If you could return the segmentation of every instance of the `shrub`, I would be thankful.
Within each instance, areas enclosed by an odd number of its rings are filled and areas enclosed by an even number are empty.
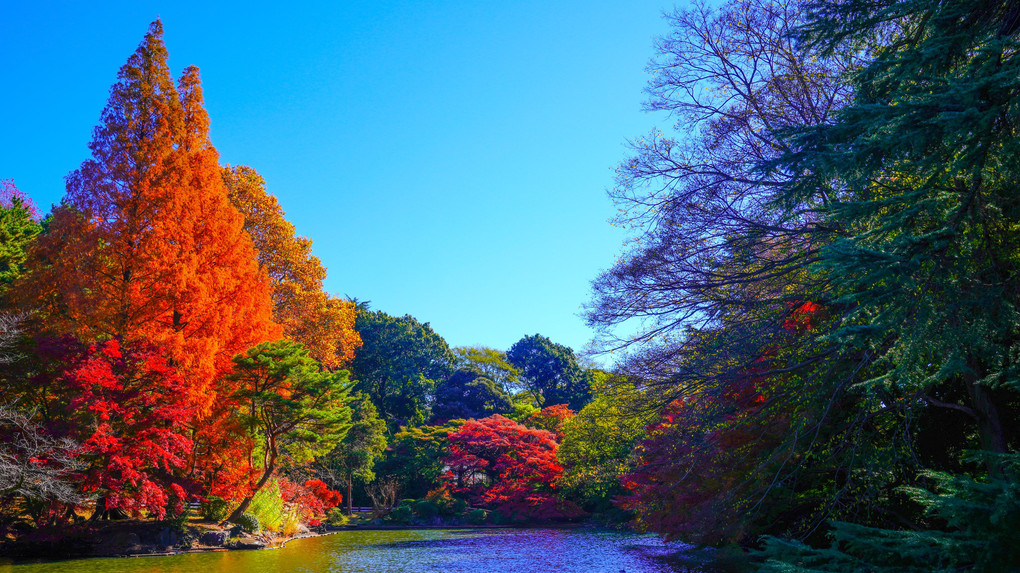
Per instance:
[[[282,499],[278,482],[274,479],[256,493],[247,511],[257,517],[263,528],[273,531],[278,531],[284,519],[284,500]]]
[[[300,519],[306,521],[319,516],[323,516],[332,508],[339,504],[343,496],[337,491],[330,490],[326,484],[319,480],[308,480],[301,485],[282,477],[278,480],[282,499],[288,507],[295,509],[298,513]]]
[[[478,525],[484,524],[487,518],[487,514],[486,510],[480,509],[475,509],[467,513],[465,519],[469,524]]]
[[[437,507],[440,514],[447,515],[454,515],[453,506],[455,499],[451,493],[449,484],[445,484],[431,490],[425,495],[425,500],[432,503]]]
[[[209,494],[200,505],[200,513],[203,519],[211,521],[221,521],[227,517],[229,512],[229,504],[223,498]]]
[[[496,525],[502,525],[508,523],[508,518],[501,512],[497,510],[492,510],[488,515],[488,520],[491,524]]]
[[[185,527],[192,512],[188,506],[181,504],[178,511],[169,503],[164,517],[160,521],[166,526],[178,533],[185,531]]]
[[[421,519],[426,521],[434,519],[439,513],[439,509],[436,504],[429,501],[423,500],[416,503],[414,507],[414,511]]]
[[[246,533],[258,533],[260,529],[260,520],[254,514],[245,512],[238,517],[236,522]]]
[[[284,514],[280,529],[280,533],[285,536],[292,536],[298,532],[301,521],[300,513],[295,509],[291,509]]]
[[[466,501],[462,499],[456,498],[453,501],[451,509],[451,515],[458,515],[463,514],[466,510],[468,506]]]
[[[349,521],[349,517],[338,507],[335,507],[327,513],[326,524],[333,526],[340,526],[347,525]]]
[[[321,502],[323,510],[320,514],[325,514],[328,510],[340,504],[343,498],[339,491],[331,490],[325,483],[320,480],[309,480],[304,483],[304,489]]]
[[[410,523],[413,515],[413,511],[411,505],[402,504],[393,509],[387,517],[390,521],[403,524]]]

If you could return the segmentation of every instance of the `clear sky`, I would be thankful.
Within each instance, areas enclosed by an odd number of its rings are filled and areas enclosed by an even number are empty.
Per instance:
[[[263,175],[300,234],[313,239],[315,252],[328,268],[327,291],[371,301],[371,308],[428,322],[453,346],[482,344],[505,350],[524,335],[538,333],[580,351],[593,336],[579,315],[592,279],[615,261],[625,236],[607,223],[615,209],[604,192],[613,182],[613,166],[627,155],[625,142],[668,120],[640,112],[654,39],[668,31],[661,11],[673,8],[670,0],[513,1],[201,2],[57,2],[37,1],[5,2],[0,21],[0,126],[0,178],[12,178],[44,211],[64,195],[63,177],[89,156],[87,146],[117,72],[141,40],[150,21],[161,16],[173,74],[194,63],[201,69],[213,140],[223,163],[251,165]]]

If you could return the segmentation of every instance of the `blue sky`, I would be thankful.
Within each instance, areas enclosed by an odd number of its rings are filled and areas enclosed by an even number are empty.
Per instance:
[[[315,252],[328,268],[327,291],[371,301],[371,308],[426,321],[453,346],[482,344],[505,350],[524,335],[538,333],[579,350],[594,336],[579,315],[593,277],[616,260],[626,236],[607,222],[615,210],[604,192],[613,182],[613,167],[627,155],[625,142],[669,121],[640,111],[654,39],[668,31],[660,13],[673,5],[665,0],[623,0],[612,2],[442,2],[377,1],[355,2],[7,2],[0,24],[0,59],[5,87],[0,92],[0,178],[10,178],[45,211],[64,191],[63,177],[89,156],[87,146],[117,72],[157,16],[162,18],[173,74],[194,63],[201,69],[214,142],[224,163],[250,165],[261,173],[301,234],[314,240]]]

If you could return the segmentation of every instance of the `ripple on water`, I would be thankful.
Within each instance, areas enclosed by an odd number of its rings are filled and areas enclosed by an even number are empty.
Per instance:
[[[295,540],[282,549],[269,551],[192,554],[170,557],[123,559],[97,559],[0,567],[0,573],[36,573],[44,571],[59,571],[63,573],[268,573],[284,572],[307,573],[617,573],[672,573],[714,570],[687,558],[682,564],[675,558],[678,554],[690,556],[688,545],[664,543],[654,536],[612,531],[579,529],[459,529],[455,530],[398,530],[348,531],[323,537]]]

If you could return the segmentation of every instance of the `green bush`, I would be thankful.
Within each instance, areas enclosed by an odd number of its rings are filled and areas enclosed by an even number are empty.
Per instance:
[[[404,506],[413,507],[415,504],[417,500],[413,499],[402,499],[399,504],[398,507],[400,506]]]
[[[227,517],[229,512],[229,505],[225,499],[210,494],[200,505],[200,514],[205,520],[216,521],[221,521]]]
[[[191,514],[190,508],[185,504],[181,512],[179,513],[175,513],[171,503],[168,506],[164,517],[161,521],[164,525],[179,533],[185,531],[185,526]]]
[[[491,524],[496,525],[503,525],[509,522],[508,517],[498,510],[492,510],[488,515],[488,520]]]
[[[328,513],[326,519],[326,524],[333,526],[341,526],[349,524],[349,517],[344,513],[342,509],[338,507],[333,507]]]
[[[237,519],[236,522],[246,533],[258,533],[260,529],[260,520],[255,515],[246,512],[241,514]]]
[[[279,531],[285,517],[284,504],[277,481],[273,479],[256,493],[247,511],[257,517],[263,528],[273,531]]]
[[[467,523],[475,525],[479,525],[484,524],[487,518],[487,512],[482,509],[474,509],[467,513],[465,519]]]
[[[451,505],[451,511],[452,515],[458,515],[463,514],[466,510],[468,506],[466,501],[462,499],[454,499]]]
[[[434,519],[439,513],[439,506],[429,501],[423,500],[417,502],[414,507],[414,511],[420,519],[427,521]]]
[[[401,505],[393,509],[387,517],[388,520],[397,523],[405,524],[410,523],[413,515],[413,511],[410,505],[401,504]]]

